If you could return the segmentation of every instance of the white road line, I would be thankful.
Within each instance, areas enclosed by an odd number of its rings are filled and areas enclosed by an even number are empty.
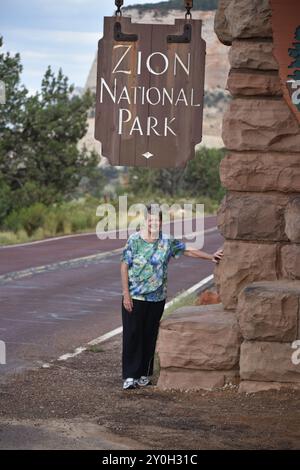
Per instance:
[[[87,345],[76,348],[72,353],[67,353],[59,357],[57,361],[63,361],[77,356],[88,349],[91,346],[97,345],[102,343],[107,340],[117,335],[122,333],[123,329],[121,326],[87,343]],[[169,308],[176,302],[180,300],[186,296],[194,292],[207,284],[214,278],[213,274],[208,276],[171,300],[171,301],[167,302],[165,306],[165,310]],[[50,367],[50,363],[45,363],[42,367],[46,368]]]
[[[119,327],[115,329],[93,340],[89,342],[88,342],[86,347],[77,347],[73,353],[68,353],[63,355],[58,358],[59,361],[64,361],[70,358],[72,358],[78,355],[87,350],[89,346],[92,346],[97,345],[121,333],[122,333],[123,327]]]

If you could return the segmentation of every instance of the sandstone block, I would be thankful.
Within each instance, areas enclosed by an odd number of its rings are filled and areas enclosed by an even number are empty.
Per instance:
[[[218,8],[215,15],[214,22],[214,30],[217,36],[220,41],[221,42],[226,45],[230,45],[231,44],[233,39],[230,30],[228,26],[228,20],[227,20],[225,12],[228,7],[231,0],[219,0]]]
[[[239,358],[240,336],[236,315],[230,312],[226,312],[221,304],[212,304],[212,305],[189,307],[181,307],[160,323],[160,327],[157,348],[161,369],[172,367],[189,369],[212,370],[229,370],[237,367]]]
[[[193,369],[177,368],[170,367],[161,369],[157,385],[161,389],[197,390],[200,389],[210,390],[223,387],[227,384],[233,384],[235,385],[239,383],[239,374],[238,370],[212,371],[206,371]]]
[[[293,153],[263,152],[230,152],[220,161],[220,178],[223,186],[228,190],[243,191],[268,191],[275,190],[283,192],[300,192],[300,154]]]
[[[221,233],[225,238],[230,239],[259,240],[270,240],[272,241],[287,240],[285,229],[284,210],[288,202],[288,196],[277,193],[272,193],[228,192],[224,197],[218,209],[217,216],[218,227]]]
[[[230,44],[233,39],[238,38],[267,37],[272,37],[271,18],[271,12],[269,2],[268,0],[220,0],[217,12],[215,16],[214,27],[216,33],[220,41],[226,45]]]
[[[251,381],[241,381],[239,385],[239,393],[255,393],[263,391],[274,390],[288,390],[286,389],[295,390],[300,390],[300,384],[295,383],[273,382]]]
[[[228,77],[227,81],[226,88],[233,96],[238,96],[242,95],[247,96],[253,96],[257,95],[268,96],[282,96],[282,92],[279,77],[277,73],[267,73],[243,72],[236,70],[231,70]]]
[[[268,382],[285,382],[300,383],[300,365],[293,364],[292,359],[293,350],[290,343],[250,341],[244,341],[241,346],[240,367],[240,375],[242,380],[248,380]]]
[[[300,152],[300,128],[297,120],[283,99],[254,99],[236,98],[230,102],[223,118],[222,138],[227,149],[240,151],[255,150],[268,151],[272,150],[290,152]]]
[[[290,241],[297,243],[300,243],[300,196],[292,198],[287,205],[285,212],[285,232]]]
[[[223,247],[224,253],[223,259],[214,267],[214,274],[215,284],[219,292],[222,303],[226,309],[233,309],[236,307],[239,293],[246,285],[252,282],[262,280],[277,280],[276,269],[276,243],[257,243],[233,240],[226,240]]]
[[[282,276],[285,278],[295,280],[300,278],[300,244],[289,243],[291,244],[286,244],[281,246],[280,251],[280,256],[282,271]]]
[[[298,333],[298,314],[300,303],[300,281],[293,281],[280,280],[276,281],[265,281],[255,282],[246,286],[239,294],[237,310],[239,324],[243,338],[247,340],[255,340],[285,342],[291,342],[297,339]]]
[[[235,40],[233,42],[228,54],[230,65],[232,69],[237,69],[241,68],[246,69],[252,69],[266,71],[278,71],[278,64],[273,54],[273,42],[271,41]]]

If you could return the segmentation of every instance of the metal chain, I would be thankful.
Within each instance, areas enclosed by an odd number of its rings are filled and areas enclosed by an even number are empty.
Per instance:
[[[116,17],[119,13],[120,17],[122,14],[121,8],[123,5],[124,1],[122,0],[115,0],[115,4],[117,8],[116,12],[115,13]]]
[[[191,19],[192,17],[192,15],[190,10],[193,8],[193,0],[184,0],[185,7],[186,9],[185,17],[186,19],[188,15]]]

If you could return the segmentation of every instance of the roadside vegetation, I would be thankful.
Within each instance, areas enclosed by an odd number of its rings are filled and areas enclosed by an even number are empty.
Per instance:
[[[189,294],[183,296],[177,300],[176,300],[168,307],[166,307],[163,315],[163,319],[167,318],[168,316],[176,310],[182,307],[188,306],[192,306],[196,305],[196,302],[198,298],[198,296],[196,292]]]

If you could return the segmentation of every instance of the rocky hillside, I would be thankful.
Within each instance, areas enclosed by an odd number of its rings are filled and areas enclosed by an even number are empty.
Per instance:
[[[140,13],[147,11],[155,9],[159,10],[159,15],[168,14],[170,10],[178,10],[185,11],[184,2],[183,0],[164,0],[154,4],[152,3],[138,4],[138,3],[131,5],[127,5],[127,2],[124,2],[123,11],[134,8],[138,9]],[[193,5],[194,10],[208,11],[216,10],[219,4],[219,0],[194,0]]]

